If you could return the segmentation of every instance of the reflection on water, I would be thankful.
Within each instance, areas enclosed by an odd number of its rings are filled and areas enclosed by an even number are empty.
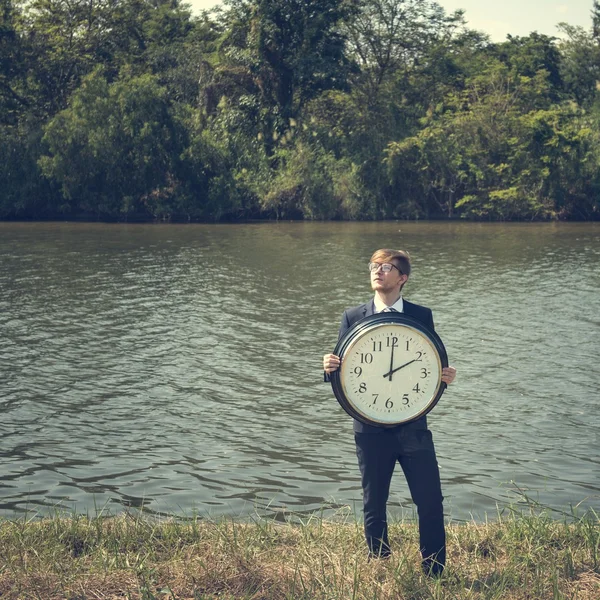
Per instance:
[[[363,302],[370,296],[366,263],[372,251],[381,246],[407,248],[414,257],[414,269],[405,297],[433,308],[438,331],[460,375],[430,417],[439,455],[448,515],[455,519],[484,518],[521,488],[535,500],[562,510],[577,503],[600,510],[600,461],[597,358],[600,347],[600,227],[590,224],[401,223],[284,223],[233,225],[0,224],[0,513],[9,516],[29,509],[44,513],[56,506],[92,513],[104,507],[114,512],[128,506],[177,515],[229,515],[307,513],[324,507],[327,515],[347,504],[360,513],[361,495],[350,420],[339,408],[328,385],[321,382],[321,355],[335,346],[339,316],[346,307]],[[413,511],[401,473],[393,481],[391,505],[394,512]]]

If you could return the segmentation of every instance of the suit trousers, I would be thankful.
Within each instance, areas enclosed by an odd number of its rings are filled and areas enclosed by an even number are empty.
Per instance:
[[[365,535],[371,556],[387,556],[390,552],[388,535],[386,505],[389,495],[390,484],[397,461],[403,470],[413,501],[417,506],[419,524],[420,546],[425,571],[431,574],[442,573],[446,560],[443,502],[439,472],[432,436],[423,419],[415,422],[380,431],[376,433],[355,433],[356,450],[362,478]]]

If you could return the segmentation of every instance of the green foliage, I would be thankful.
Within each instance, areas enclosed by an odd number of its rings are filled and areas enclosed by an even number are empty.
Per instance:
[[[277,153],[278,167],[271,179],[264,184],[262,190],[258,190],[262,209],[275,214],[277,218],[331,219],[336,218],[357,218],[365,215],[366,194],[355,165],[345,160],[336,160],[332,153],[326,151],[318,144],[299,141],[292,147],[279,149]]]
[[[547,88],[547,73],[541,70],[534,79],[511,76],[505,67],[495,67],[484,76],[476,78],[465,92],[454,97],[449,109],[433,115],[418,135],[388,146],[386,160],[391,178],[401,197],[416,199],[414,209],[422,216],[429,216],[437,209],[452,216],[455,209],[463,216],[498,220],[563,218],[574,212],[576,205],[588,218],[597,212],[598,163],[594,157],[592,132],[586,125],[585,113],[572,104],[556,105],[547,110],[537,110],[535,98]],[[411,172],[420,175],[410,177]]]
[[[17,126],[0,125],[0,218],[46,218],[53,215],[62,201],[60,194],[42,176],[36,161],[40,151],[42,132],[40,124],[36,122],[24,122]]]
[[[293,120],[297,119],[306,104],[325,90],[345,87],[349,65],[344,52],[345,39],[340,30],[340,21],[351,14],[351,5],[340,0],[257,0],[255,2],[234,4],[227,16],[228,31],[221,47],[224,63],[219,73],[236,95],[253,98],[260,106],[260,129],[266,152],[270,155],[274,152],[273,138],[285,134]]]
[[[560,68],[565,87],[570,96],[574,98],[580,106],[589,107],[594,101],[598,92],[597,87],[600,80],[600,39],[592,34],[587,32],[582,27],[574,27],[562,22],[560,28],[565,37],[559,44],[562,58]]]
[[[21,60],[21,46],[16,27],[16,22],[18,15],[16,9],[10,0],[0,0],[0,124],[14,123],[15,115],[21,106],[26,106],[27,102],[18,89],[22,69]]]
[[[188,146],[182,155],[184,168],[182,175],[187,185],[189,197],[185,207],[185,213],[188,218],[197,218],[205,220],[235,219],[251,211],[245,203],[248,194],[243,184],[239,182],[243,171],[236,162],[236,155],[227,137],[220,136],[216,132],[187,123],[192,132]],[[189,117],[195,118],[192,112]]]
[[[170,111],[166,90],[158,85],[154,77],[149,75],[131,78],[124,77],[111,85],[98,68],[85,78],[66,109],[57,114],[47,125],[44,138],[49,152],[40,158],[40,165],[44,175],[60,184],[66,203],[62,210],[74,212],[79,209],[97,217],[118,216],[124,218],[132,214],[147,212],[155,216],[164,216],[165,208],[180,191],[172,157],[177,156],[178,132]]]
[[[555,43],[557,39],[533,32],[528,37],[508,36],[508,41],[497,45],[493,53],[497,57],[510,68],[510,74],[532,78],[541,71],[546,71],[549,87],[545,97],[554,100],[559,100],[563,85],[560,70],[561,56]]]
[[[517,219],[600,219],[600,5],[593,1],[591,31],[561,23],[562,40],[535,33],[494,44],[484,35],[468,29],[463,12],[447,13],[436,1],[387,0],[227,0],[225,7],[195,18],[180,0],[98,0],[92,3],[63,0],[0,0],[0,218],[200,219],[213,220],[256,218],[349,219],[428,218]]]
[[[349,5],[337,0],[257,0],[254,16],[254,31],[249,44],[255,48],[264,72],[262,79],[264,94],[277,109],[284,123],[297,116],[302,107],[321,91],[343,86],[345,82],[346,60],[343,52],[345,40],[339,29],[340,20],[348,14]]]

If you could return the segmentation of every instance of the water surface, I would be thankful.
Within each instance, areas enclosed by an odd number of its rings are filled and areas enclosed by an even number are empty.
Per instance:
[[[271,223],[236,225],[180,225],[32,224],[0,223],[0,515],[11,516],[29,511],[45,514],[58,508],[90,513],[140,507],[152,514],[221,516],[307,514],[322,509],[330,516],[347,507],[360,514],[361,494],[350,420],[321,379],[321,355],[334,348],[341,311],[370,298],[367,258],[378,247],[406,248],[413,254],[413,274],[405,291],[406,299],[429,306],[459,377],[430,416],[441,469],[448,518],[481,519],[518,497],[516,490],[561,512],[573,505],[600,510],[600,413],[598,406],[600,331],[600,227],[594,224],[384,223]],[[390,505],[396,516],[413,509],[400,469],[393,481]]]

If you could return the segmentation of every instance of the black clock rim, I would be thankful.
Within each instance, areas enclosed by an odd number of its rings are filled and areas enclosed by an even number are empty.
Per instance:
[[[439,335],[420,321],[403,313],[391,312],[384,312],[365,317],[351,326],[338,341],[333,352],[337,356],[342,356],[350,344],[363,330],[376,324],[397,323],[408,325],[420,331],[429,338],[438,354],[443,368],[448,366],[448,359],[446,349]],[[435,396],[430,402],[424,411],[407,419],[391,423],[383,423],[369,419],[354,409],[351,403],[346,399],[341,382],[340,374],[341,368],[330,374],[330,380],[335,397],[344,410],[352,417],[365,424],[382,428],[390,428],[409,423],[424,417],[436,406],[447,386],[442,382]]]

